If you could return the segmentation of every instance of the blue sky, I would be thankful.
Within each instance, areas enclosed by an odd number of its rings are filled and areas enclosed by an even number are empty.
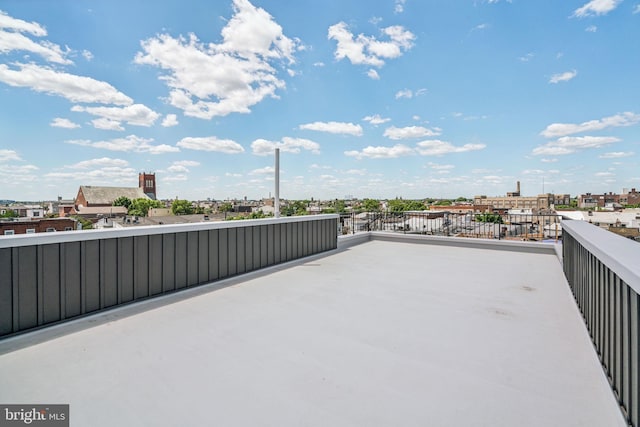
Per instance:
[[[640,186],[640,47],[640,0],[449,0],[330,0],[319,2],[271,0],[179,1],[3,0],[0,4],[0,199],[37,200],[74,197],[79,185],[136,186],[138,171],[156,172],[159,197],[196,199],[261,198],[273,193],[273,149],[281,148],[281,197],[328,199],[345,197],[410,198],[498,195],[514,190],[519,179],[523,194],[605,192]]]

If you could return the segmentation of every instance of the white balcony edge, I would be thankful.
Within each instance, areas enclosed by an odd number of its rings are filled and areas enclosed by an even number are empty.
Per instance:
[[[114,238],[121,238],[147,235],[151,235],[197,231],[257,226],[273,224],[281,224],[330,219],[339,219],[338,214],[322,214],[320,215],[312,215],[272,218],[245,220],[219,221],[183,224],[136,226],[118,229],[85,230],[81,231],[71,231],[4,236],[0,237],[0,249],[35,245],[74,242]]]

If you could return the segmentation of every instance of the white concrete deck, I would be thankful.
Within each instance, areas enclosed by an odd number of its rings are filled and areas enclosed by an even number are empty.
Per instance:
[[[0,403],[70,403],[71,426],[511,426],[626,426],[604,375],[555,256],[508,251],[373,241],[210,292],[155,308],[0,355]]]

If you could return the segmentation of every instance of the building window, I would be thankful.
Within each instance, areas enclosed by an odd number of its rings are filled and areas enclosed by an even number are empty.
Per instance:
[[[28,228],[30,229],[26,229],[26,233],[28,234],[32,234],[36,232],[35,228]]]
[[[5,230],[4,233],[4,235],[13,235],[15,234],[14,230]]]
[[[47,229],[46,227],[46,232],[55,232],[56,230],[56,229],[52,227],[48,227]]]
[[[71,231],[73,230],[72,227],[65,227],[64,230],[67,231]]]
[[[38,217],[40,216],[40,212],[38,211],[34,211],[33,213],[33,217]]]

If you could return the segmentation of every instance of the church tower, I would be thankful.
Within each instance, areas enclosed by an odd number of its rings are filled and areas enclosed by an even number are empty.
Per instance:
[[[149,173],[143,172],[139,174],[139,186],[147,196],[154,200],[158,199],[156,198],[156,184],[155,173]]]

